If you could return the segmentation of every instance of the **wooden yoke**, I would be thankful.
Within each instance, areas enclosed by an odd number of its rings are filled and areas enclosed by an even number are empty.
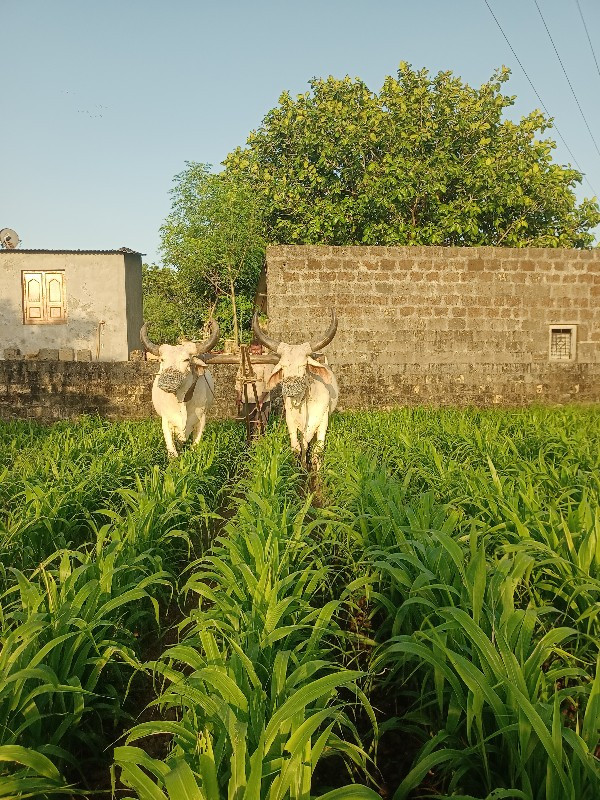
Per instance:
[[[203,362],[211,365],[220,364],[239,365],[245,409],[245,419],[248,443],[252,438],[252,424],[258,424],[260,433],[264,434],[266,427],[266,421],[264,417],[262,404],[258,395],[256,383],[256,375],[253,368],[253,364],[271,364],[276,365],[279,361],[279,356],[275,354],[267,354],[253,355],[251,361],[249,345],[240,345],[240,353],[203,353],[201,357]],[[248,385],[251,385],[257,412],[257,419],[253,422],[250,418]],[[323,353],[314,353],[313,357],[322,363],[326,363]]]
[[[211,364],[231,364],[240,366],[242,393],[244,401],[247,438],[248,443],[252,438],[252,425],[257,424],[261,435],[265,432],[266,424],[264,417],[262,403],[258,395],[256,383],[257,377],[253,368],[248,345],[240,345],[240,354],[209,353],[203,354],[202,360]],[[271,354],[253,356],[254,363],[265,364],[278,364],[279,356]],[[252,422],[250,418],[250,404],[248,388],[251,385],[257,412],[257,419]]]
[[[202,355],[202,360],[208,363],[215,364],[224,364],[237,365],[241,364],[241,353],[240,355],[233,353],[229,354],[225,353],[207,353]],[[252,361],[256,364],[277,364],[279,361],[279,356],[267,354],[254,355]],[[246,345],[241,345],[242,348],[247,347]]]

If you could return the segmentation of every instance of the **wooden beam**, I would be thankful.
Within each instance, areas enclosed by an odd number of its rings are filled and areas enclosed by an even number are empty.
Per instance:
[[[207,353],[201,355],[200,358],[207,363],[216,364],[230,364],[237,365],[241,364],[241,355],[233,353]],[[272,355],[268,354],[260,355],[252,355],[252,364],[277,364],[279,361],[279,356],[274,354]]]

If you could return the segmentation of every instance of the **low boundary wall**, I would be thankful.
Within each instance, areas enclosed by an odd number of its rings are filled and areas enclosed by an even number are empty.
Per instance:
[[[85,414],[98,414],[109,419],[142,419],[155,415],[151,399],[152,384],[158,366],[151,362],[138,361],[124,362],[84,362],[0,360],[0,419],[36,419],[46,422],[73,418]],[[213,418],[232,417],[235,413],[234,383],[236,367],[220,366],[215,388],[215,404],[209,415]]]
[[[411,363],[400,365],[392,372],[386,367],[366,363],[335,366],[335,370],[340,386],[339,408],[383,408],[402,405],[467,406],[485,407],[492,406],[516,407],[539,404],[544,405],[587,403],[600,403],[600,364],[576,363],[571,365],[530,363],[526,364],[495,363],[453,364],[419,364]],[[344,395],[344,386],[348,387],[348,393]]]
[[[519,364],[465,364],[459,369],[453,364],[400,364],[394,374],[374,364],[336,365],[336,373],[340,386],[339,409],[391,407],[395,405],[516,406],[539,404],[599,403],[600,364]],[[150,362],[45,362],[0,360],[0,419],[35,419],[45,422],[75,418],[84,414],[98,414],[109,419],[142,419],[155,415],[151,400],[151,386],[158,367]],[[236,414],[234,389],[236,366],[220,365],[215,368],[215,404],[209,416],[214,419],[232,418]]]

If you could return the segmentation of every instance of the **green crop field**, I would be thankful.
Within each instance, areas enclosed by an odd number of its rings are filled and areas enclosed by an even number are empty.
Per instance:
[[[210,424],[199,446],[168,462],[158,421],[116,424],[89,418],[47,427],[18,422],[0,425],[0,798],[99,797],[139,800],[261,800],[453,798],[548,800],[599,800],[600,791],[600,408],[504,410],[405,410],[334,415],[319,478],[306,474],[294,461],[283,426],[275,425],[252,447],[245,446],[243,426],[231,423]]]

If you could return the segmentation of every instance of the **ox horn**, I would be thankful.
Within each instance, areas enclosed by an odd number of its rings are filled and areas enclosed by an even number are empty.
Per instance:
[[[199,341],[194,342],[196,346],[196,351],[198,355],[208,352],[214,348],[218,341],[220,336],[220,327],[214,318],[211,322],[211,333],[205,340],[198,342]]]
[[[259,342],[265,346],[271,351],[276,352],[281,342],[266,335],[261,329],[258,320],[258,312],[255,311],[252,322],[252,328],[255,335]]]
[[[331,309],[331,323],[329,328],[325,334],[323,339],[314,344],[311,344],[312,351],[316,353],[322,349],[332,341],[336,333],[338,324],[337,317],[335,309]]]
[[[140,331],[140,339],[145,349],[146,350],[156,356],[160,356],[159,346],[154,343],[148,338],[147,333],[147,323],[144,323]]]

